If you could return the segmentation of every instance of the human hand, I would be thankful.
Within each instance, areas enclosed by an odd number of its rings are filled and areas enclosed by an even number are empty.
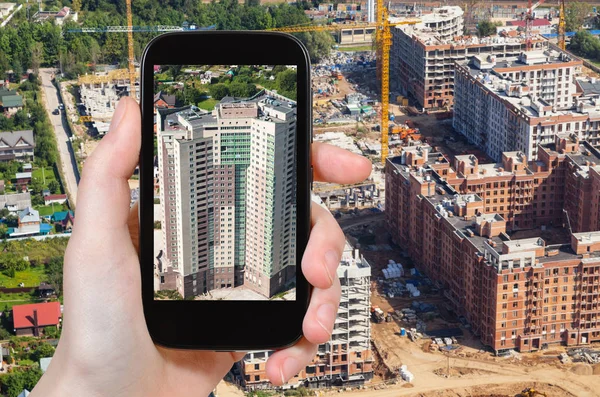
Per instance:
[[[129,97],[121,100],[114,115],[109,132],[86,162],[79,187],[76,220],[64,260],[64,325],[61,339],[49,368],[33,391],[32,396],[111,396],[207,396],[235,363],[243,357],[245,353],[179,350],[163,348],[154,344],[147,330],[142,307],[140,270],[137,250],[138,228],[137,208],[130,209],[130,195],[128,182],[138,162],[141,140],[141,123],[139,105]],[[303,323],[304,337],[295,345],[272,354],[267,364],[267,374],[273,384],[280,385],[300,371],[316,355],[317,345],[330,339],[340,297],[340,286],[336,271],[344,244],[344,235],[334,219],[327,210],[313,203],[311,217],[312,228],[309,242],[302,261],[302,269],[307,279],[314,287],[309,308]],[[351,183],[361,181],[369,175],[371,168],[369,160],[329,145],[315,143],[312,148],[314,180],[338,183]]]

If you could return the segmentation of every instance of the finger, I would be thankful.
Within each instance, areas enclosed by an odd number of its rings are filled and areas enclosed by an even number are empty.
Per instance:
[[[370,161],[366,158],[329,144],[316,142],[312,144],[312,162],[314,170],[314,180],[317,181],[344,184],[358,183],[366,179],[371,174],[372,165]]]
[[[345,237],[339,226],[329,211],[317,204],[313,202],[311,206],[311,219],[312,227],[309,241],[305,250],[302,260],[302,271],[309,283],[315,287],[324,289],[332,286],[341,257],[345,242]]]
[[[266,374],[272,384],[276,386],[280,386],[284,384],[290,379],[300,372],[316,355],[318,346],[310,342],[303,337],[298,343],[293,346],[277,352],[270,356],[266,365]]]
[[[304,318],[303,327],[304,337],[310,342],[316,344],[324,343],[331,339],[332,332],[337,315],[341,292],[341,287],[339,279],[336,274],[332,287],[325,289],[314,288],[312,292],[311,301],[308,310]]]

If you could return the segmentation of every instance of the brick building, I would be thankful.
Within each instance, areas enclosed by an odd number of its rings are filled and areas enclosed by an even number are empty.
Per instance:
[[[600,145],[600,112],[596,111],[593,92],[578,99],[584,91],[575,83],[583,62],[561,52],[545,50],[525,52],[516,57],[501,60],[492,55],[474,57],[467,61],[457,62],[455,77],[454,110],[453,127],[497,161],[502,157],[502,152],[509,150],[520,150],[530,158],[536,158],[538,144],[552,143],[556,133],[575,133],[593,145]]]
[[[596,327],[595,319],[599,309],[594,300],[599,292],[600,277],[594,275],[600,271],[600,232],[589,232],[597,226],[599,193],[597,188],[600,168],[600,153],[586,143],[581,143],[573,136],[557,136],[555,143],[540,147],[537,161],[529,161],[521,152],[504,153],[502,164],[479,165],[475,156],[457,156],[453,166],[441,155],[430,152],[429,146],[408,148],[402,156],[388,159],[386,165],[386,222],[394,241],[407,249],[417,265],[442,288],[458,314],[465,316],[482,342],[498,352],[506,349],[537,350],[545,343],[581,344],[600,339],[600,325]],[[568,225],[569,221],[572,229],[571,240],[559,245],[548,245],[542,238],[512,240],[506,231],[539,227]]]
[[[390,68],[392,89],[396,90],[403,95],[413,97],[423,109],[437,109],[451,107],[454,101],[454,80],[455,62],[461,62],[475,55],[486,54],[495,55],[498,59],[517,56],[527,48],[524,36],[520,35],[513,37],[492,36],[481,39],[475,36],[463,36],[464,21],[462,8],[455,6],[445,6],[434,10],[431,14],[421,16],[422,23],[411,25],[399,25],[393,29],[392,46],[390,57]],[[547,45],[542,38],[536,36],[532,38],[535,48],[542,48]]]
[[[342,288],[341,300],[331,340],[319,346],[317,354],[312,362],[295,377],[286,384],[283,388],[293,388],[303,386],[314,388],[330,386],[344,386],[359,385],[371,379],[373,375],[373,358],[370,346],[370,284],[371,268],[367,261],[355,250],[347,243],[337,272]],[[272,387],[266,377],[266,362],[272,351],[256,351],[248,353],[238,365],[240,377],[240,383],[248,390],[262,389]]]

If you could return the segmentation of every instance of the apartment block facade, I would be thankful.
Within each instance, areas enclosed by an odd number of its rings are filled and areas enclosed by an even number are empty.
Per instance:
[[[431,14],[421,15],[422,23],[411,25],[399,25],[393,29],[392,46],[390,58],[390,68],[392,88],[405,96],[413,97],[421,108],[432,110],[452,107],[454,102],[455,79],[455,62],[461,62],[473,56],[483,54],[494,54],[498,59],[517,56],[526,49],[525,38],[520,36],[510,37],[494,36],[480,39],[474,36],[464,36],[463,10],[456,6],[445,6],[434,10]],[[533,42],[535,48],[542,48],[547,45],[543,39],[535,36]]]
[[[157,128],[159,183],[161,202],[164,255],[161,259],[161,280],[170,289],[173,285],[172,277],[178,276],[184,281],[175,283],[185,297],[194,296],[219,288],[230,288],[243,285],[269,298],[295,278],[295,144],[296,112],[295,103],[272,92],[263,91],[255,97],[241,100],[225,97],[211,113],[192,107],[159,110]]]
[[[579,99],[582,91],[576,83],[576,77],[580,72],[583,62],[560,51],[526,51],[517,57],[507,58],[501,60],[490,54],[474,57],[467,61],[458,62],[456,68],[454,101],[454,128],[483,150],[496,161],[500,161],[503,151],[521,151],[531,159],[536,158],[538,145],[553,142],[555,134],[566,133],[574,133],[594,146],[600,144],[599,125],[588,106],[584,106],[583,98]]]
[[[319,346],[316,356],[308,366],[286,384],[284,388],[308,387],[315,388],[319,387],[360,385],[373,378],[373,358],[370,345],[370,286],[371,268],[367,261],[347,243],[337,273],[341,283],[342,291],[341,300],[331,340]],[[255,351],[247,354],[238,365],[241,384],[248,390],[272,388],[266,376],[266,362],[272,351]]]
[[[596,186],[599,166],[591,164],[600,159],[600,152],[571,135],[556,137],[556,142],[540,148],[537,161],[528,161],[522,152],[505,153],[501,164],[479,165],[475,156],[457,156],[453,165],[426,146],[408,149],[403,156],[388,159],[386,163],[386,223],[394,241],[407,249],[418,267],[440,286],[458,314],[465,316],[482,342],[498,352],[510,349],[528,351],[540,349],[544,344],[558,343],[576,345],[600,340],[600,323],[595,323],[600,310],[597,303],[600,284],[600,243],[600,232],[592,231],[598,216],[598,194],[585,186]],[[561,227],[570,223],[572,232],[571,241],[549,246],[541,237],[513,240],[507,235],[510,230],[550,226]],[[569,198],[574,186],[581,186],[581,190],[572,194],[578,198]]]

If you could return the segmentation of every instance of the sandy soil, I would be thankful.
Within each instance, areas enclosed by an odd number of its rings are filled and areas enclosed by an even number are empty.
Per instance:
[[[228,382],[223,380],[216,386],[216,393],[215,393],[217,397],[243,397],[246,395],[242,391],[235,386]]]

